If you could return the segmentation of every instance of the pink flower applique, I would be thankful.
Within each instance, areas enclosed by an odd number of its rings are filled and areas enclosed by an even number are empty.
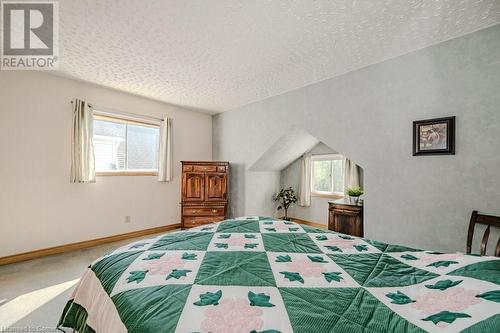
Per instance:
[[[225,298],[219,302],[219,305],[213,306],[204,311],[205,318],[201,323],[201,328],[204,332],[223,333],[250,332],[254,330],[260,330],[263,326],[263,321],[261,317],[263,313],[263,310],[257,307],[251,307],[247,299],[241,299]]]
[[[421,255],[420,256],[419,261],[424,264],[431,264],[440,261],[453,261],[456,259],[463,257],[463,254],[459,253],[439,254],[425,253]]]
[[[232,234],[230,238],[224,240],[225,242],[226,243],[231,246],[236,246],[243,247],[246,242],[247,244],[247,240],[244,238],[244,234]]]
[[[322,273],[325,272],[324,265],[323,263],[313,262],[308,258],[294,258],[292,261],[287,263],[287,271],[299,273],[303,277],[322,277]]]
[[[161,275],[168,274],[175,269],[181,269],[185,266],[186,261],[182,259],[179,255],[175,254],[171,254],[169,255],[165,255],[158,259],[149,260],[143,267],[143,268],[148,270],[150,275]]]
[[[277,231],[289,231],[289,227],[294,227],[294,225],[287,225],[283,223],[278,223],[273,226]]]
[[[353,248],[354,245],[356,245],[355,239],[350,240],[339,238],[341,237],[334,236],[334,238],[329,238],[325,241],[321,243],[322,245],[329,246],[337,246],[338,248],[345,249],[349,249]]]
[[[476,297],[478,292],[474,290],[467,290],[462,287],[452,287],[443,291],[437,290],[433,290],[415,297],[415,301],[411,306],[429,315],[443,311],[457,312],[462,311],[473,305],[480,303],[480,299]]]

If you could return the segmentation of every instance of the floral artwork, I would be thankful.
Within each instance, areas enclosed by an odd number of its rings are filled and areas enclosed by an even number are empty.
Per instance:
[[[449,118],[429,119],[431,120],[415,121],[413,124],[413,134],[414,138],[413,149],[413,155],[436,154],[454,154],[455,124],[455,117],[447,117]]]

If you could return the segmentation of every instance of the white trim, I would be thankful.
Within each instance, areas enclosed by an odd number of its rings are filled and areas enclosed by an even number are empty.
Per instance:
[[[343,192],[329,191],[319,191],[315,190],[314,185],[314,161],[329,161],[342,160],[342,166],[344,169],[344,156],[340,154],[324,154],[320,155],[312,155],[311,158],[311,196],[319,196],[326,197],[324,196],[339,197],[344,197],[345,194]],[[333,176],[333,169],[330,172],[331,185],[331,189],[334,190],[334,184],[335,180]],[[331,167],[333,168],[333,162]]]

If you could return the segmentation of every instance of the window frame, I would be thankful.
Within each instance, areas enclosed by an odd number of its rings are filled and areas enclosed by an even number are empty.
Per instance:
[[[311,196],[320,197],[340,199],[340,198],[344,198],[345,194],[344,192],[337,192],[333,191],[334,187],[335,180],[333,176],[333,163],[331,163],[330,176],[331,174],[331,187],[332,191],[315,191],[314,174],[314,161],[327,161],[342,160],[342,169],[344,169],[344,156],[340,154],[325,154],[323,155],[312,155],[311,158]]]
[[[152,121],[151,122],[140,120],[131,119],[124,116],[116,115],[111,115],[107,113],[102,113],[97,110],[93,112],[93,121],[98,120],[127,125],[133,125],[160,129],[160,124]],[[111,171],[96,171],[96,176],[157,176],[159,171],[158,165],[156,169],[130,169]],[[125,141],[125,145],[127,145],[127,132],[126,130]],[[125,146],[125,151],[127,150],[127,146]]]

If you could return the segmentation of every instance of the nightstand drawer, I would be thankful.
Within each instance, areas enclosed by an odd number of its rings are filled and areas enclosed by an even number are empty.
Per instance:
[[[183,215],[186,216],[224,216],[225,214],[224,207],[183,207]]]
[[[212,217],[209,216],[205,217],[184,217],[183,222],[183,226],[187,228],[194,227],[205,224],[222,221],[224,220],[224,216],[218,216]]]

